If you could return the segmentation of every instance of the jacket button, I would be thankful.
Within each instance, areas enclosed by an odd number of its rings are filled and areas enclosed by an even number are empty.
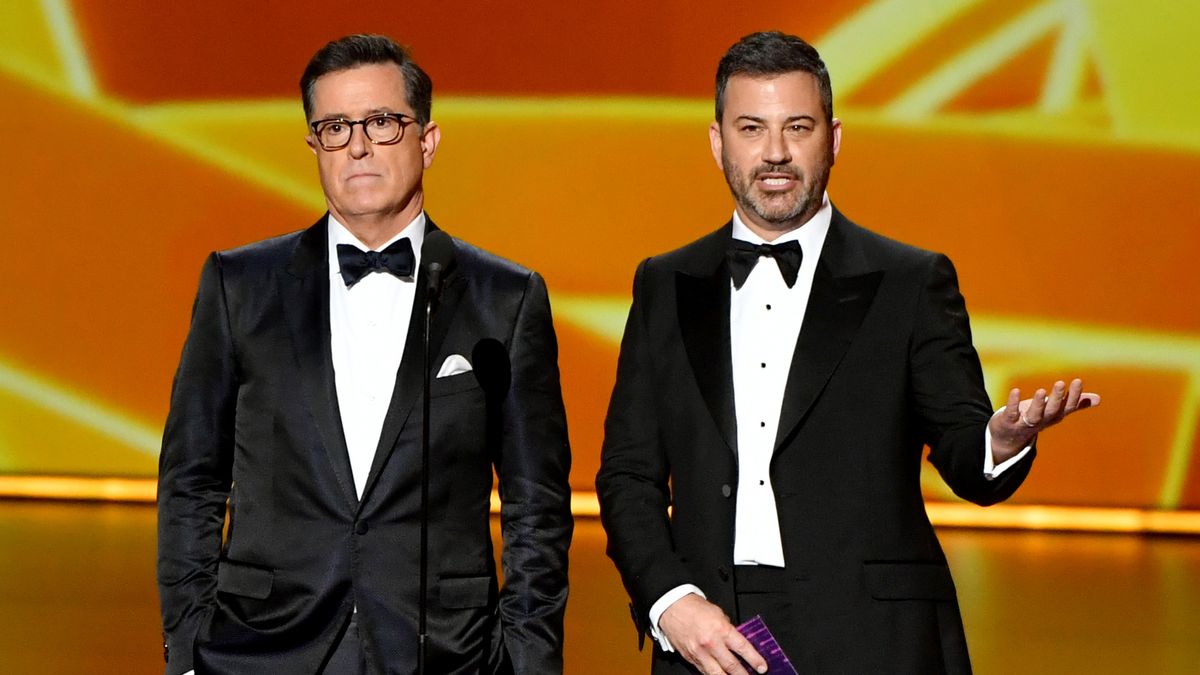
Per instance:
[[[367,521],[360,521],[356,523],[355,532],[360,535],[363,535],[367,533],[369,529]]]
[[[731,496],[732,492],[731,486],[728,484],[723,484],[721,487],[721,492],[723,496],[727,498]]]
[[[720,566],[717,570],[718,574],[722,581],[728,581],[730,576],[729,569],[725,566]]]

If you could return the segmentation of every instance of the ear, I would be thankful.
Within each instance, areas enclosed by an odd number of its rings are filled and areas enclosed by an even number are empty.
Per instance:
[[[305,141],[308,146],[313,154],[315,155],[319,154],[319,145],[314,136],[310,133],[305,135]]]
[[[710,144],[713,157],[718,167],[722,172],[724,171],[723,162],[723,143],[721,135],[721,128],[719,122],[715,121],[709,127]]]
[[[842,124],[839,118],[833,118],[831,123],[832,141],[832,152],[833,160],[836,160],[839,152],[842,133]]]
[[[437,123],[431,120],[425,126],[421,136],[421,141],[423,161],[423,165],[425,169],[429,169],[432,165],[436,150],[440,142],[440,128]]]

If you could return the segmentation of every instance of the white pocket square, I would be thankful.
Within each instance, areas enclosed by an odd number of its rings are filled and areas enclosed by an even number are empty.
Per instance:
[[[453,354],[448,356],[437,373],[436,378],[442,378],[472,371],[472,366],[464,356],[457,354]]]

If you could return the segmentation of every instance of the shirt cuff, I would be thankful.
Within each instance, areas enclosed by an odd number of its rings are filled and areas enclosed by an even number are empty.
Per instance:
[[[706,598],[705,594],[697,587],[691,584],[685,584],[676,587],[667,592],[654,603],[649,611],[650,625],[650,634],[658,643],[663,652],[675,652],[674,648],[666,637],[660,630],[658,624],[660,617],[670,606],[683,597],[689,594],[695,594],[702,598]]]
[[[992,450],[992,437],[989,424],[985,429],[985,451],[983,472],[986,480],[993,480],[999,476],[1005,471],[1023,458],[1031,450],[1032,445],[1026,446],[1019,452],[1012,457],[998,465],[995,465]],[[1004,412],[1007,406],[1003,406],[994,413],[993,417]]]

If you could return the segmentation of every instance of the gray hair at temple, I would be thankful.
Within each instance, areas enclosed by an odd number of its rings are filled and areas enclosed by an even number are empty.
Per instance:
[[[752,77],[767,77],[799,71],[810,73],[817,79],[827,121],[833,120],[832,90],[829,74],[817,50],[801,38],[776,31],[754,33],[743,37],[726,52],[719,64],[716,77],[715,113],[717,122],[721,123],[724,106],[723,98],[729,78],[736,75],[746,75]]]

